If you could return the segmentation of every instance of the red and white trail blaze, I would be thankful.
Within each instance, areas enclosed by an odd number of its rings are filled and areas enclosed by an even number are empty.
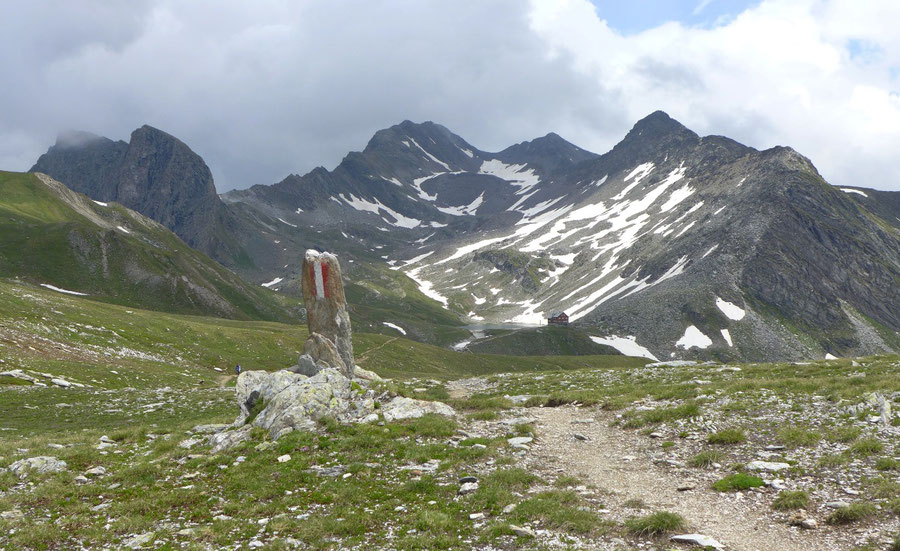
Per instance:
[[[328,265],[321,262],[317,261],[313,263],[312,270],[312,278],[315,283],[315,296],[318,298],[326,298],[328,295],[325,284],[328,276]]]

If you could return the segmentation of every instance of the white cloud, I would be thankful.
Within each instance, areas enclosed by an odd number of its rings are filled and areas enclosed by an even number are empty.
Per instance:
[[[900,189],[898,118],[900,35],[894,28],[900,17],[900,2],[878,0],[861,3],[844,0],[769,0],[714,28],[689,28],[673,22],[626,38],[609,27],[586,0],[500,0],[469,2],[374,0],[370,2],[267,0],[244,2],[158,0],[121,4],[90,0],[76,4],[59,0],[39,3],[2,3],[0,19],[9,23],[0,38],[0,73],[8,85],[0,88],[0,168],[26,170],[62,128],[79,128],[126,141],[132,129],[147,123],[177,135],[208,160],[220,190],[278,181],[290,172],[304,173],[317,165],[333,167],[348,150],[361,149],[376,130],[407,119],[440,122],[482,149],[494,150],[553,131],[583,147],[602,153],[616,143],[637,119],[662,108],[696,132],[727,135],[758,148],[787,144],[808,156],[834,184]]]
[[[571,56],[572,68],[605,83],[611,96],[634,120],[655,109],[662,109],[698,133],[723,134],[758,148],[788,144],[812,159],[823,175],[833,183],[900,190],[900,164],[893,162],[900,143],[900,100],[896,91],[900,89],[900,37],[891,23],[900,20],[900,3],[882,0],[862,3],[845,0],[770,0],[750,9],[725,24],[712,28],[688,28],[673,22],[632,36],[621,36],[591,12],[588,0],[532,1],[531,25],[553,51]],[[852,41],[862,41],[878,54],[855,59],[848,47]],[[584,144],[601,150],[609,144],[595,142]]]

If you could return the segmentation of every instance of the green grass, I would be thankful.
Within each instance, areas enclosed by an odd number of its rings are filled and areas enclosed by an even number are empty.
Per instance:
[[[675,513],[661,511],[646,516],[629,518],[625,520],[625,527],[631,533],[640,536],[649,536],[654,537],[677,531],[683,531],[687,525],[686,521],[682,516]]]
[[[746,435],[743,429],[739,428],[732,428],[721,430],[709,435],[707,439],[708,443],[713,444],[726,445],[737,444],[746,441]]]
[[[895,471],[900,470],[900,461],[894,458],[888,457],[881,457],[876,460],[875,465],[876,469],[884,471]]]
[[[705,450],[698,453],[691,457],[688,463],[694,467],[710,467],[715,463],[719,463],[724,459],[725,455],[724,453],[718,450]]]
[[[848,443],[857,439],[862,432],[859,427],[846,426],[842,427],[837,427],[831,430],[826,433],[826,439],[832,442]]]
[[[884,451],[884,444],[879,440],[875,438],[867,438],[865,439],[856,441],[849,449],[851,454],[863,457],[868,457],[880,453]]]
[[[809,497],[807,491],[781,491],[772,504],[773,509],[784,511],[797,509],[806,508],[809,502]]]
[[[720,492],[741,491],[747,490],[756,487],[764,486],[764,481],[758,477],[741,473],[737,473],[723,478],[715,482],[712,486],[713,489]]]
[[[664,408],[660,408],[649,411],[637,413],[629,419],[625,424],[625,428],[639,428],[648,425],[655,425],[680,419],[685,419],[699,416],[701,413],[700,405],[692,401],[678,406]]]
[[[826,518],[826,523],[834,525],[850,524],[873,516],[877,510],[873,504],[866,502],[856,502],[851,504],[847,507],[839,508],[834,511]]]
[[[574,492],[566,490],[551,490],[538,493],[519,503],[511,515],[511,521],[517,524],[539,521],[543,526],[554,529],[575,534],[586,535],[604,533],[610,530],[612,523],[603,519],[596,513],[584,508],[580,496]]]
[[[805,429],[801,427],[782,427],[777,433],[778,441],[789,448],[805,447],[814,446],[823,438],[820,432]]]

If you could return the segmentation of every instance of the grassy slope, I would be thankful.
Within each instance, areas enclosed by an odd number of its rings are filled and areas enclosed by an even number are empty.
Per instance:
[[[306,327],[269,322],[251,322],[172,314],[126,308],[0,280],[0,303],[5,304],[0,316],[0,369],[27,369],[54,374],[105,389],[136,387],[192,386],[200,390],[214,387],[216,381],[230,374],[237,362],[245,369],[277,370],[295,364],[307,335]],[[358,333],[353,336],[358,364],[388,377],[429,377],[438,379],[515,371],[565,370],[616,365],[626,367],[643,365],[647,360],[617,356],[545,357],[514,357],[457,353],[443,348],[385,335]],[[74,429],[83,426],[115,426],[128,423],[127,415],[105,414],[93,392],[67,392],[65,396],[98,404],[97,414],[86,419],[56,414],[62,420],[57,428]],[[4,421],[9,428],[46,430],[40,410],[22,409],[23,394],[13,394],[6,399]],[[66,391],[50,391],[60,395]]]
[[[384,325],[383,322],[389,322],[402,327],[410,338],[438,345],[447,345],[464,340],[470,333],[461,327],[462,323],[457,315],[441,307],[439,303],[423,295],[413,281],[398,271],[390,270],[386,265],[373,262],[360,262],[354,267],[353,280],[346,285],[347,299],[351,306],[351,317],[356,330],[398,336],[399,332]]]
[[[240,278],[200,253],[191,249],[168,230],[134,212],[114,204],[104,207],[72,192],[50,188],[33,174],[0,172],[0,276],[20,278],[35,283],[45,283],[89,294],[93,299],[160,310],[194,314],[210,314],[241,319],[263,319],[289,321],[298,317],[298,301],[243,282]],[[118,225],[128,229],[129,233],[119,230]]]

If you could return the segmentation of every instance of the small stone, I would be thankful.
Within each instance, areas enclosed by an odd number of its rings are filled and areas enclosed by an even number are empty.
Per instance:
[[[535,537],[535,533],[530,529],[526,527],[522,527],[515,525],[510,524],[509,528],[514,532],[514,534],[519,537]]]
[[[84,484],[90,482],[88,478],[83,475],[76,475],[78,476],[74,477],[74,481],[80,484]]]
[[[788,519],[788,524],[791,526],[800,526],[804,521],[808,519],[807,511],[803,509],[799,509],[790,515]]]
[[[778,462],[757,461],[753,461],[747,464],[747,469],[769,472],[777,472],[791,467],[788,463]]]
[[[104,435],[100,437],[99,441],[103,443],[108,443],[113,444],[116,442],[115,441],[111,439],[106,435]]]
[[[459,483],[461,484],[470,483],[477,483],[478,481],[477,477],[471,476],[464,476],[459,479]]]
[[[0,513],[0,519],[9,520],[15,520],[22,519],[25,515],[18,509],[14,509]]]
[[[280,456],[276,459],[279,463],[283,463],[287,462],[291,460],[291,456],[289,454],[285,454],[285,455]]]
[[[479,486],[478,482],[468,482],[461,485],[458,491],[458,495],[465,495],[473,493],[478,490]]]
[[[202,440],[191,438],[180,441],[178,445],[184,449],[189,449],[195,445],[199,444]]]
[[[527,445],[533,441],[532,437],[521,436],[523,437],[514,437],[507,440],[510,445],[514,447]]]
[[[675,535],[670,538],[672,541],[684,543],[690,543],[697,546],[704,547],[711,547],[718,550],[724,549],[723,544],[708,536],[700,534],[687,534],[683,535]]]
[[[232,517],[222,514],[220,514],[213,517],[213,520],[218,521],[225,521],[232,520]]]
[[[680,492],[683,492],[690,491],[695,489],[695,485],[684,485],[677,487],[676,491]]]
[[[574,433],[573,436],[576,440],[583,441],[587,441],[588,437],[580,433]]]
[[[848,508],[851,505],[847,502],[841,501],[833,501],[831,502],[825,502],[825,506],[829,508],[838,509]]]
[[[262,452],[266,451],[270,449],[274,446],[274,442],[272,441],[266,441],[256,445],[254,449],[258,452]]]
[[[176,536],[185,537],[189,537],[194,535],[195,531],[195,529],[191,528],[187,528],[180,530],[175,534]]]
[[[515,509],[516,508],[516,504],[510,504],[505,506],[502,510],[503,515],[504,514],[508,514],[512,513]]]
[[[97,512],[101,511],[110,507],[110,503],[101,503],[91,508],[92,511]]]
[[[154,533],[146,533],[144,534],[138,535],[128,539],[123,542],[123,545],[132,549],[137,549],[141,548],[145,545],[151,543],[154,539]]]
[[[767,451],[777,451],[784,450],[786,446],[782,445],[769,445],[765,447],[766,452]]]
[[[856,496],[860,494],[860,492],[849,488],[842,488],[845,493],[849,495]]]
[[[90,477],[106,475],[107,471],[103,466],[98,466],[88,470],[83,474]]]
[[[800,522],[800,527],[804,529],[816,529],[818,526],[816,519],[808,518]]]
[[[663,438],[664,436],[664,434],[660,432],[653,432],[648,435],[652,438]]]
[[[469,515],[469,519],[472,520],[480,520],[485,518],[485,514],[481,512],[477,513],[473,513]]]

